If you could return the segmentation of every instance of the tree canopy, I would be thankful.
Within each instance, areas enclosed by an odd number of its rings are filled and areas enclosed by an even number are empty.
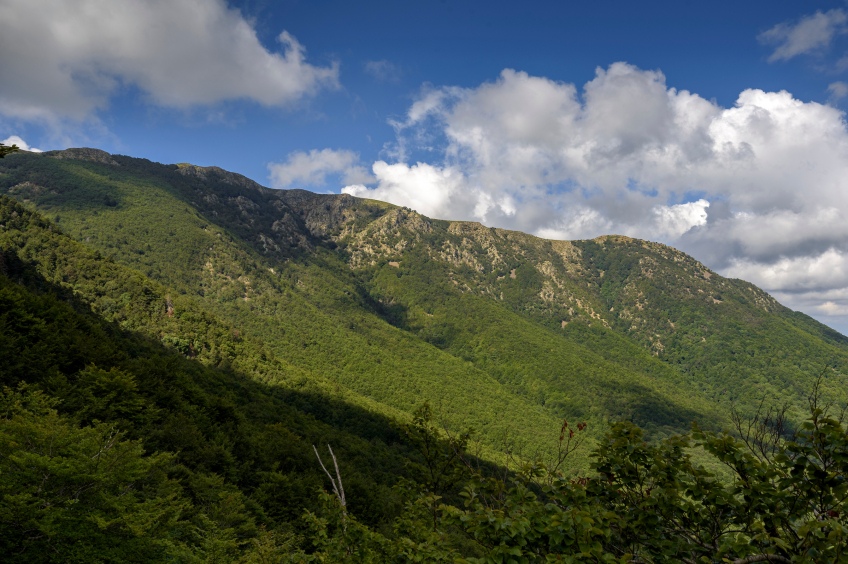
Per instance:
[[[9,154],[19,151],[20,149],[14,144],[7,146],[1,143],[0,144],[0,158],[2,158]]]

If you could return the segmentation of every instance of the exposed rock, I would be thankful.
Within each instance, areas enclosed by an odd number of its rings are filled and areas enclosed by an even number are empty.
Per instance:
[[[121,166],[112,157],[112,155],[102,150],[89,148],[70,148],[59,151],[50,151],[43,154],[46,156],[57,159],[69,159],[87,161],[116,166]]]
[[[185,176],[193,176],[205,181],[217,181],[236,186],[239,186],[259,191],[270,191],[271,189],[264,187],[256,182],[240,174],[234,173],[215,166],[203,167],[186,163],[181,163],[177,165],[177,172]]]

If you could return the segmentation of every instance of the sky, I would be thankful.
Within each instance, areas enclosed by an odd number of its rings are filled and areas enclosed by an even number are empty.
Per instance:
[[[437,218],[475,221],[555,239],[580,239],[615,233],[665,243],[683,250],[721,274],[754,282],[784,303],[848,335],[848,2],[840,1],[582,2],[443,0],[414,1],[134,0],[0,0],[0,142],[35,151],[85,146],[166,163],[186,162],[236,171],[272,188],[297,188],[383,199]]]

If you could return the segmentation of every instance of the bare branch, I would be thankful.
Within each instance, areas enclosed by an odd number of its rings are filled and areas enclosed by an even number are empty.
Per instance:
[[[327,446],[333,460],[337,480],[338,488],[337,495],[339,496],[342,507],[346,507],[346,502],[345,493],[343,487],[340,473],[336,457],[335,456],[329,443]]]
[[[333,461],[336,474],[335,479],[329,472],[323,462],[314,444],[313,449],[323,470],[330,480],[333,488],[333,490],[341,505],[343,510],[343,515],[346,515],[346,501],[337,460],[329,444],[327,446]]]
[[[750,453],[760,460],[770,462],[789,434],[786,415],[789,409],[788,403],[779,408],[773,406],[765,407],[765,397],[760,402],[753,417],[749,418],[744,417],[736,410],[735,406],[731,406],[731,420],[738,435],[745,445]]]

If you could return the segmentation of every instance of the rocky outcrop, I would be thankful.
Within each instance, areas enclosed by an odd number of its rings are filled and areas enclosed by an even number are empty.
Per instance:
[[[45,156],[57,159],[66,159],[79,160],[93,162],[115,166],[121,166],[112,157],[112,155],[102,150],[89,148],[71,148],[59,151],[52,151],[44,153]]]
[[[203,181],[217,181],[232,185],[260,191],[268,191],[271,190],[240,174],[234,173],[215,166],[205,167],[184,163],[177,164],[177,172],[182,175],[195,177]]]

